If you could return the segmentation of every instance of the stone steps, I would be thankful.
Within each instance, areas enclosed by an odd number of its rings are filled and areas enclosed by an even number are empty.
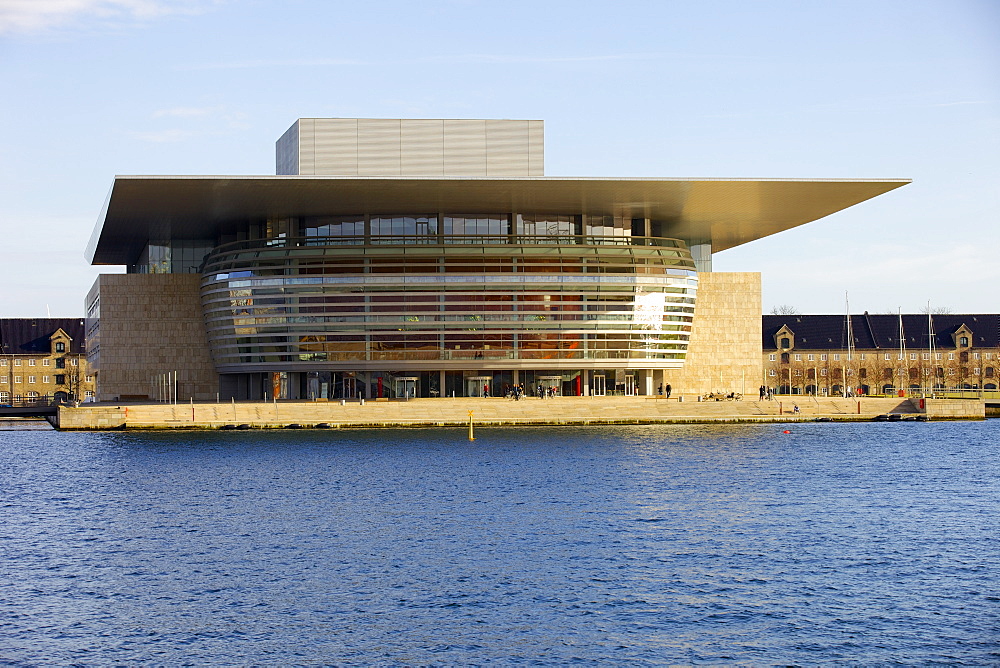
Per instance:
[[[829,417],[854,418],[904,411],[898,399],[862,399],[862,414],[858,414],[858,400],[802,397],[769,401],[682,401],[637,397],[558,397],[550,399],[527,398],[516,402],[501,398],[416,399],[408,401],[385,401],[347,402],[254,402],[207,404],[167,404],[89,405],[67,413],[65,424],[69,427],[76,419],[82,429],[84,424],[107,427],[124,424],[136,427],[214,427],[244,424],[255,426],[328,423],[332,425],[457,424],[468,422],[470,409],[477,423],[547,423],[596,421],[703,420],[738,420]],[[800,412],[797,416],[791,412],[794,404],[799,404]],[[94,411],[91,419],[84,417],[82,411]]]

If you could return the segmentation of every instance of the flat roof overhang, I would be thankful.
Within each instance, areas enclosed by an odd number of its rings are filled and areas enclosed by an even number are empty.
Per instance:
[[[132,263],[149,240],[212,238],[243,223],[281,217],[322,215],[452,213],[477,214],[511,212],[531,214],[580,214],[651,218],[668,223],[663,235],[696,243],[710,243],[714,253],[817,220],[912,182],[908,179],[687,179],[520,177],[507,178],[437,177],[235,176],[117,176],[87,248],[87,260],[94,265],[119,265]]]

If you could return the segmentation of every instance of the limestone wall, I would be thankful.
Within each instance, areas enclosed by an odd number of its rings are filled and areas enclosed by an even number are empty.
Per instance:
[[[762,317],[761,277],[759,272],[700,272],[698,276],[698,292],[691,339],[684,367],[681,371],[664,372],[665,382],[671,384],[673,394],[700,394],[737,391],[755,398],[762,381]]]
[[[98,292],[100,297],[99,348],[97,376],[97,393],[99,401],[111,401],[158,396],[154,380],[158,375],[177,372],[177,395],[180,400],[213,400],[218,390],[218,377],[210,356],[205,332],[200,293],[200,274],[114,274],[99,276],[91,293]]]

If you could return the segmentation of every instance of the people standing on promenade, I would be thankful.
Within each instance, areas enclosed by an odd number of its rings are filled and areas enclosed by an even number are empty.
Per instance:
[[[662,383],[658,385],[657,394],[659,395],[663,395],[663,385]]]
[[[482,398],[486,398],[490,396],[489,388],[489,384],[488,383],[484,383],[482,393]]]
[[[665,387],[665,398],[669,399],[671,395],[672,389],[671,385],[668,382]]]
[[[759,400],[764,400],[767,393],[766,387],[762,385],[759,389]]]

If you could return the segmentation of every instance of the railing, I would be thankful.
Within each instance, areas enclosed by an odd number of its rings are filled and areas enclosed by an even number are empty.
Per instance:
[[[73,398],[53,395],[27,396],[18,395],[11,398],[0,398],[0,408],[42,408],[54,406],[67,401],[72,401]]]

